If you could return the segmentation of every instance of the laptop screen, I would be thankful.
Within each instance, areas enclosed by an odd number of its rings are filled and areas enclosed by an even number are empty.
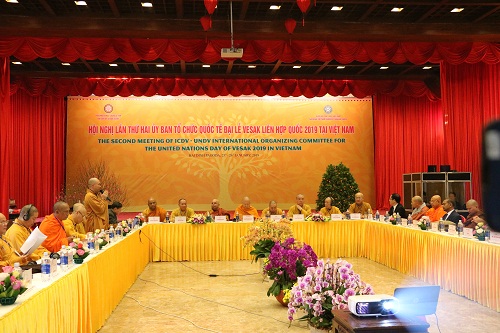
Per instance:
[[[408,287],[395,289],[394,293],[394,297],[398,299],[400,306],[399,315],[409,315],[416,316],[431,315],[436,312],[440,289],[440,286],[424,286],[420,287]]]

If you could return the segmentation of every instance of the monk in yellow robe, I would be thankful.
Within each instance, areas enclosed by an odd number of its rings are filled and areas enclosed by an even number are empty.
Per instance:
[[[340,210],[338,207],[334,206],[332,206],[333,199],[330,197],[326,197],[324,203],[325,206],[320,210],[320,214],[327,217],[331,217],[332,214],[341,214]]]
[[[296,204],[290,207],[287,216],[290,218],[297,214],[303,214],[305,218],[306,217],[311,214],[312,211],[310,206],[306,204],[304,204],[304,199],[305,201],[304,195],[300,194],[299,193],[296,197]]]
[[[68,218],[69,212],[69,206],[66,202],[59,201],[54,204],[53,212],[55,213],[45,217],[41,224],[39,228],[42,233],[48,237],[45,240],[42,244],[45,248],[51,252],[57,252],[61,249],[62,245],[68,245],[72,241],[72,237],[67,237],[63,222],[64,220]]]
[[[36,207],[32,205],[27,205],[22,208],[20,212],[19,218],[14,221],[14,222],[5,234],[5,238],[9,241],[12,247],[20,254],[22,254],[21,248],[30,235],[31,233],[31,228],[34,224],[39,215],[38,211]],[[42,246],[38,247],[29,257],[30,261],[35,261],[41,259],[43,253],[49,251]]]
[[[85,229],[88,232],[93,232],[97,229],[109,229],[109,225],[108,202],[107,203],[108,192],[107,190],[100,194],[101,188],[101,184],[98,178],[91,178],[88,183],[88,188],[84,200],[85,209],[87,210]]]
[[[431,199],[430,201],[431,207],[425,214],[425,216],[428,216],[430,221],[432,222],[436,222],[440,220],[446,213],[443,208],[441,204],[441,197],[438,195],[434,195]]]
[[[9,266],[13,266],[17,261],[21,265],[27,264],[29,262],[29,258],[26,256],[22,256],[15,253],[15,251],[8,240],[4,237],[7,227],[8,222],[5,216],[0,212],[0,267]]]
[[[354,203],[350,205],[348,209],[349,213],[359,213],[362,215],[367,215],[372,209],[371,210],[371,205],[368,203],[364,202],[364,197],[363,193],[359,192],[355,194],[355,201]]]
[[[282,215],[283,213],[281,209],[277,207],[277,202],[273,200],[271,202],[270,200],[268,207],[263,210],[261,214],[262,219],[263,218],[266,218],[267,215],[271,216],[272,215]]]
[[[73,212],[68,217],[68,218],[63,221],[65,231],[67,237],[72,237],[76,239],[85,240],[86,236],[85,230],[83,224],[85,217],[87,214],[86,210],[83,204],[79,203],[75,203],[73,207]]]
[[[183,198],[179,199],[178,204],[179,208],[173,210],[170,219],[171,222],[175,222],[175,217],[180,216],[185,216],[187,221],[188,220],[195,214],[194,210],[188,207],[187,206],[187,200]]]
[[[244,215],[250,215],[254,216],[255,220],[259,218],[259,215],[257,209],[252,206],[249,197],[244,197],[242,201],[242,204],[238,206],[235,210],[235,215],[233,216],[239,215],[239,220],[242,221]]]
[[[150,197],[148,201],[148,208],[143,211],[142,213],[144,217],[146,222],[148,222],[148,218],[151,217],[159,217],[161,222],[169,222],[166,219],[167,211],[161,207],[157,206],[157,202],[154,198]]]

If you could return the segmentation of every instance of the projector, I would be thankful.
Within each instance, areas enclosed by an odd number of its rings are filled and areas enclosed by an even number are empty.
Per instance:
[[[222,48],[221,51],[221,58],[238,58],[236,59],[242,58],[243,54],[243,48]]]
[[[392,315],[398,312],[399,308],[399,301],[394,297],[389,295],[382,294],[378,295],[358,295],[349,297],[348,302],[348,307],[351,313],[357,316],[387,316]]]

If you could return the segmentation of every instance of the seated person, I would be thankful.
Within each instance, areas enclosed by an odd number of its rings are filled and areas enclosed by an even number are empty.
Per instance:
[[[371,205],[368,203],[364,202],[364,197],[363,193],[359,192],[355,194],[355,202],[348,207],[348,212],[351,213],[360,213],[363,217],[363,215],[367,215],[371,210],[372,212]]]
[[[119,202],[114,201],[111,205],[108,206],[109,222],[110,226],[114,226],[112,227],[116,228],[118,222],[117,219],[118,216],[121,211],[122,207],[122,204]]]
[[[391,216],[398,213],[401,218],[407,218],[407,214],[405,209],[404,208],[400,203],[401,198],[399,194],[395,193],[394,193],[390,195],[389,202],[391,206],[391,207],[388,213],[390,217]]]
[[[170,219],[171,222],[175,222],[175,217],[180,216],[185,216],[187,221],[188,220],[195,214],[194,210],[188,207],[187,206],[187,200],[183,198],[179,199],[178,204],[179,208],[173,210]]]
[[[456,197],[456,193],[452,191],[453,192],[449,192],[449,194],[448,199],[449,199],[454,202],[454,205],[455,209],[459,210],[463,209],[463,204],[458,201]],[[444,200],[443,203],[444,205]]]
[[[208,213],[212,216],[221,216],[225,215],[226,216],[226,220],[230,220],[230,213],[222,208],[220,206],[219,200],[217,199],[213,199],[211,205],[211,209]]]
[[[156,201],[152,196],[148,201],[148,208],[143,211],[142,213],[144,217],[146,222],[148,222],[148,218],[151,217],[160,217],[160,221],[163,222],[169,222],[167,221],[166,221],[167,211],[164,209],[158,206]]]
[[[0,212],[0,267],[9,266],[13,266],[17,261],[21,265],[27,264],[31,260],[29,260],[28,256],[23,256],[17,253],[6,238],[3,237],[7,229],[8,222],[5,216]]]
[[[17,218],[11,226],[6,232],[4,237],[9,241],[12,247],[17,253],[22,254],[21,248],[30,235],[32,226],[34,225],[39,213],[36,207],[30,204],[25,206],[21,209],[19,217]],[[42,246],[41,246],[33,252],[29,257],[30,260],[33,261],[39,260],[47,250]]]
[[[73,212],[68,217],[68,218],[63,221],[65,232],[68,237],[72,237],[76,239],[85,240],[86,236],[84,225],[85,216],[88,215],[84,205],[80,203],[76,203],[73,207]]]
[[[460,221],[462,220],[462,218],[460,214],[458,214],[454,208],[454,201],[453,201],[449,199],[445,199],[443,202],[443,210],[445,211],[445,215],[441,218],[445,221],[450,221],[456,224]]]
[[[289,218],[293,218],[293,215],[298,214],[303,214],[305,218],[306,217],[311,214],[312,211],[310,206],[304,203],[305,200],[304,195],[300,194],[299,193],[296,197],[296,204],[290,207],[288,212],[287,215]]]
[[[282,215],[283,213],[281,209],[277,207],[277,202],[273,200],[272,199],[269,203],[268,207],[263,210],[260,217],[265,218],[269,215],[269,216],[274,215]]]
[[[322,208],[321,209],[319,213],[324,216],[330,217],[333,214],[341,214],[341,213],[338,207],[334,206],[332,206],[333,199],[330,197],[326,197],[324,203],[325,206]]]
[[[467,209],[469,213],[464,224],[464,227],[475,229],[475,228],[477,224],[477,218],[485,219],[486,217],[484,213],[479,209],[477,201],[473,199],[470,199],[466,204],[466,209]]]
[[[439,195],[435,195],[431,197],[430,203],[432,208],[429,209],[425,215],[429,217],[430,222],[436,222],[440,220],[445,214],[445,212],[441,204],[441,198]]]
[[[47,237],[42,244],[47,250],[53,253],[61,250],[62,245],[68,245],[73,239],[73,237],[67,237],[64,227],[63,221],[68,218],[69,212],[69,205],[65,202],[59,201],[54,204],[53,210],[53,214],[46,216],[42,221],[39,230]]]
[[[420,220],[425,214],[429,209],[423,201],[423,199],[419,196],[414,196],[411,201],[411,203],[413,210],[411,214],[411,218],[414,220]]]
[[[241,204],[235,209],[235,218],[238,214],[239,220],[242,221],[244,215],[250,215],[254,216],[254,219],[258,219],[259,215],[257,209],[252,206],[249,197],[244,197]]]

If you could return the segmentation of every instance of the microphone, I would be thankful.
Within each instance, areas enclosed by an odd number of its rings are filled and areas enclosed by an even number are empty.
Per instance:
[[[110,202],[112,202],[112,200],[108,197],[106,197],[106,200]],[[102,195],[104,192],[104,190],[102,189],[99,191]]]

